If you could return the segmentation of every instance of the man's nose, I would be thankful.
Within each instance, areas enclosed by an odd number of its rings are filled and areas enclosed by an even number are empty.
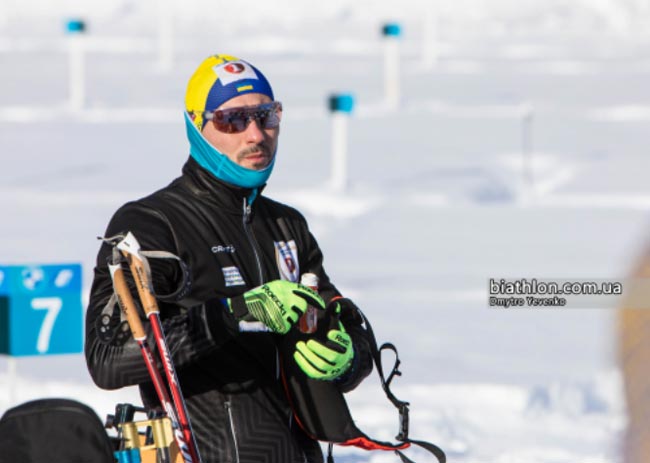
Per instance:
[[[259,122],[254,118],[252,117],[248,119],[247,124],[245,131],[246,138],[246,142],[257,143],[261,142],[264,138],[264,133],[260,126]]]

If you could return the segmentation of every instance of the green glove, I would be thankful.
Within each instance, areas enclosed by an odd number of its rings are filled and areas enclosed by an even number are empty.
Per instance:
[[[288,332],[292,326],[296,324],[309,305],[318,308],[325,309],[325,304],[321,297],[313,290],[306,286],[285,280],[275,280],[246,292],[243,295],[228,299],[228,306],[236,319],[245,321],[256,320],[261,322],[275,333],[284,334]]]
[[[323,343],[314,339],[297,342],[294,354],[294,359],[298,365],[309,378],[320,380],[331,380],[336,378],[344,373],[350,368],[354,354],[352,340],[339,320],[332,328],[328,330],[326,336],[327,340]],[[340,305],[337,303],[334,310],[337,316],[340,312]]]

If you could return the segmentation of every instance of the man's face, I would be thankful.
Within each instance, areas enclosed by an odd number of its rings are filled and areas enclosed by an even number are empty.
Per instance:
[[[261,128],[256,121],[251,120],[245,130],[239,133],[224,133],[217,130],[210,119],[205,123],[202,133],[208,142],[232,161],[243,167],[255,170],[260,170],[268,166],[272,160],[278,143],[279,127],[270,129]],[[258,93],[249,93],[232,98],[221,105],[218,109],[224,109],[247,106],[252,106],[272,102],[268,96]]]

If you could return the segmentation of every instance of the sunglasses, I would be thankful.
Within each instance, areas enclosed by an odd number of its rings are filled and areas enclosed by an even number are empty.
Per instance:
[[[203,116],[205,121],[212,120],[216,129],[225,133],[239,133],[245,131],[250,121],[254,119],[261,129],[268,129],[277,128],[280,124],[282,112],[282,103],[277,101],[255,106],[240,107],[221,109],[214,111],[204,111]]]

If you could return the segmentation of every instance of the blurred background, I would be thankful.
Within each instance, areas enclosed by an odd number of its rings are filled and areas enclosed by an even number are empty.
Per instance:
[[[488,278],[624,279],[650,234],[650,185],[647,181],[650,109],[650,0],[510,0],[404,1],[249,2],[146,0],[85,1],[1,0],[0,5],[0,265],[32,265],[76,262],[82,265],[84,305],[90,286],[98,242],[113,212],[124,202],[146,195],[175,179],[189,153],[182,116],[185,86],[195,67],[211,53],[228,53],[250,61],[265,73],[284,109],[278,161],[265,194],[301,209],[325,253],[326,270],[340,289],[355,300],[372,321],[378,338],[398,345],[404,376],[395,381],[394,394],[412,404],[412,437],[435,441],[457,462],[505,463],[616,462],[626,419],[621,375],[616,359],[615,308],[501,310],[488,307]],[[135,388],[102,392],[91,383],[82,354],[0,358],[0,410],[36,397],[73,396],[92,406],[103,418],[118,401],[139,401]],[[398,419],[373,377],[348,397],[358,426],[379,439],[393,439]],[[339,449],[342,462],[393,462],[395,455]],[[354,107],[350,115],[330,114],[327,100],[334,94],[352,95]],[[335,139],[346,149],[345,170],[332,173]]]

